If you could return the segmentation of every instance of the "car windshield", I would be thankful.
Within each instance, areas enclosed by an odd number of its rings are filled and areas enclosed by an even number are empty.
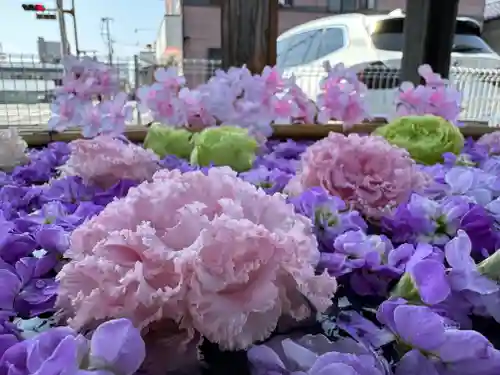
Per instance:
[[[376,22],[372,27],[371,38],[374,46],[379,50],[394,51],[402,51],[404,44],[404,36],[403,32],[404,22],[404,18],[395,18]],[[452,52],[476,54],[478,53],[487,54],[495,53],[493,51],[480,36],[478,27],[466,21],[457,21],[456,31]]]

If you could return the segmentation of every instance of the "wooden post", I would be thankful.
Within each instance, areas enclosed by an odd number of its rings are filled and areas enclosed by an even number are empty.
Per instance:
[[[406,13],[404,23],[404,39],[403,56],[401,64],[401,81],[409,81],[419,85],[421,79],[417,72],[418,68],[423,62],[424,57],[426,23],[427,23],[429,11],[429,0],[406,0]]]
[[[221,5],[221,36],[222,58],[223,69],[227,69],[233,66],[240,67],[245,64],[254,73],[260,73],[266,65],[270,65],[274,66],[276,63],[276,43],[278,28],[278,0],[222,0]]]
[[[401,80],[419,84],[421,80],[417,72],[418,67],[423,64],[429,64],[432,68],[434,72],[438,73],[447,78],[449,73],[450,57],[455,33],[456,21],[459,0],[407,0],[406,7],[406,13],[404,30],[405,40],[403,52]]]
[[[459,0],[443,0],[437,1],[435,0],[430,2],[430,10],[426,27],[426,34],[424,54],[424,63],[430,65],[435,73],[439,73],[444,78],[448,78],[451,60],[451,53],[453,45],[456,27],[456,20],[458,13]]]

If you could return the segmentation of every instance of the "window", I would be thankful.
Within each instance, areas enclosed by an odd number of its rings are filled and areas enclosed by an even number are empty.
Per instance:
[[[340,27],[329,28],[324,30],[322,35],[320,48],[316,59],[319,59],[328,55],[342,48],[345,44],[345,40],[344,29]]]
[[[222,60],[222,49],[220,48],[208,48],[207,52],[207,56],[208,60]]]
[[[278,67],[283,68],[287,68],[296,66],[304,63],[306,54],[307,54],[310,46],[314,37],[320,31],[314,30],[303,33],[294,35],[288,38],[287,39],[287,44],[286,48],[280,47],[278,44],[278,50],[282,49],[279,54],[277,63]]]
[[[403,32],[404,24],[404,18],[394,18],[380,21],[372,25],[372,29],[371,38],[374,46],[379,50],[394,51],[402,51],[404,46],[404,36]],[[463,53],[493,53],[492,50],[480,36],[480,31],[476,26],[466,21],[457,21],[456,30],[454,41],[453,51]]]
[[[341,27],[331,27],[331,28],[315,30],[292,36],[279,41],[277,48],[277,64],[279,68],[288,68],[318,60],[344,47],[345,43],[345,30]]]
[[[293,0],[278,0],[278,5],[281,7],[293,7]]]
[[[341,13],[350,13],[364,10],[375,9],[376,7],[375,0],[327,0],[327,7],[330,12]]]
[[[319,31],[315,33],[310,43],[310,45],[307,53],[304,57],[304,59],[303,64],[304,64],[317,60],[319,53],[319,49],[321,45],[323,36],[323,30],[319,30]]]

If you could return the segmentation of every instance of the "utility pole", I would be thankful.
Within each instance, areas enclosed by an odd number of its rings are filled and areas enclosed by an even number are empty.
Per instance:
[[[276,44],[278,29],[278,1],[274,0],[222,0],[221,5],[221,42],[223,62],[223,68],[226,69],[232,66],[241,67],[244,63],[254,73],[261,73],[263,69],[266,65],[274,66],[276,63]]]
[[[76,55],[78,58],[80,54],[79,43],[78,34],[76,17],[75,10],[75,0],[72,0],[72,8],[69,10],[64,11],[72,16],[73,18],[73,25],[75,44]]]
[[[102,35],[107,45],[109,65],[113,65],[113,40],[111,36],[110,27],[110,22],[114,19],[107,17],[103,17],[105,18],[101,18],[102,26]]]
[[[418,67],[423,64],[429,64],[435,73],[439,73],[445,78],[449,76],[450,57],[454,39],[459,0],[407,0],[406,5],[406,15],[404,23],[404,35],[405,41],[403,50],[402,69],[402,80],[419,84],[421,80],[417,72]]]
[[[67,39],[67,35],[65,21],[64,17],[63,0],[57,0],[56,3],[57,14],[58,18],[59,26],[61,41],[62,57],[66,56],[66,55],[70,54],[69,47]]]

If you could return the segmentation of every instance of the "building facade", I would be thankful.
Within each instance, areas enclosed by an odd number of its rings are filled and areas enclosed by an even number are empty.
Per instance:
[[[188,59],[208,59],[213,60],[220,59],[220,0],[184,0],[182,4],[183,34],[184,39],[183,56]],[[281,6],[279,10],[279,34],[297,25],[319,18],[335,14],[356,12],[369,13],[387,13],[396,9],[404,9],[406,0],[279,0]],[[458,13],[462,16],[469,16],[482,22],[485,8],[485,0],[460,0]]]

